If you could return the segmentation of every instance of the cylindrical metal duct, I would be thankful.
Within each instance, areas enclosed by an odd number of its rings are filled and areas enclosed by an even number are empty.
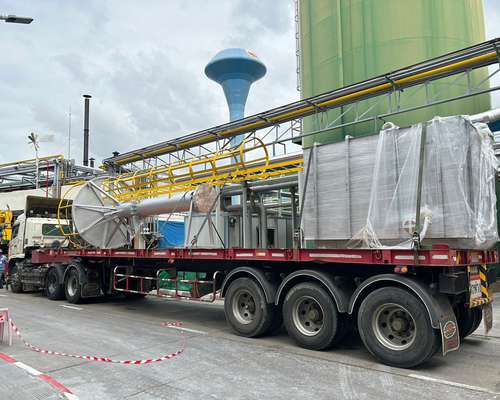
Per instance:
[[[84,184],[73,199],[71,213],[76,231],[87,243],[100,248],[117,248],[129,244],[141,225],[145,217],[156,215],[191,211],[203,213],[209,212],[213,206],[218,196],[216,188],[206,184],[198,186],[194,192],[167,198],[160,198],[148,199],[138,202],[121,203],[107,192],[107,177],[99,177]]]
[[[83,95],[84,99],[84,135],[83,158],[83,164],[84,166],[88,166],[89,156],[89,104],[91,96],[89,95]]]

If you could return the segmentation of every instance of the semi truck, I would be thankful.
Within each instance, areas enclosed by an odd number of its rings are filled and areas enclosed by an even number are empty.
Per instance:
[[[495,281],[495,270],[487,267],[499,261],[493,245],[498,241],[495,188],[497,164],[487,123],[500,119],[499,109],[471,117],[439,118],[401,130],[390,124],[374,139],[368,136],[309,147],[297,158],[269,159],[267,149],[281,143],[280,137],[268,145],[254,135],[259,156],[252,159],[245,152],[246,141],[225,153],[223,145],[212,155],[202,154],[199,158],[135,170],[122,167],[127,163],[198,146],[244,134],[253,135],[255,131],[383,95],[390,95],[421,84],[498,63],[498,39],[239,120],[113,157],[116,163],[107,165],[111,175],[86,182],[71,200],[60,199],[56,214],[26,205],[25,216],[14,223],[6,279],[12,291],[44,290],[50,299],[76,303],[119,293],[136,299],[150,295],[211,301],[223,297],[226,320],[236,334],[247,337],[270,335],[284,329],[299,346],[313,350],[333,349],[357,330],[365,347],[379,362],[409,369],[423,363],[439,352],[444,355],[459,348],[461,340],[473,333],[483,321],[487,333],[493,325],[491,284]],[[182,212],[187,216],[184,247],[146,248],[140,244],[140,229],[146,217]],[[56,224],[60,232],[51,236],[47,234]],[[464,97],[479,94],[470,90]],[[399,109],[383,118],[403,112]],[[44,224],[50,225],[44,235]]]
[[[127,246],[115,249],[91,248],[71,248],[67,235],[71,230],[71,220],[55,218],[58,199],[28,197],[25,212],[14,224],[5,281],[14,293],[42,289],[51,301],[64,299],[73,304],[93,298],[121,293],[130,298],[140,298],[151,295],[213,301],[218,295],[224,298],[224,309],[227,321],[236,334],[247,337],[257,337],[276,333],[283,326],[298,345],[308,349],[323,350],[336,346],[356,330],[370,353],[385,364],[407,368],[417,366],[439,352],[443,354],[458,349],[461,340],[476,330],[483,319],[487,330],[492,326],[492,295],[488,287],[494,280],[494,270],[488,270],[487,265],[498,261],[495,250],[462,250],[436,244],[426,249],[371,249],[237,248],[189,247],[158,249],[134,249]],[[180,285],[190,285],[191,291],[179,290]],[[192,272],[187,280],[183,275],[184,271]],[[171,290],[163,290],[169,284]]]

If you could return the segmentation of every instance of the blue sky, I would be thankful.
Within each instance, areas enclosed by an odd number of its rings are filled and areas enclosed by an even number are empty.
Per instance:
[[[269,68],[266,77],[253,86],[247,104],[247,115],[298,99],[296,75],[294,9],[292,0],[270,1],[248,0],[175,1],[149,0],[145,2],[126,0],[64,0],[0,0],[0,13],[34,16],[35,20],[31,25],[0,24],[0,134],[2,138],[0,162],[33,157],[33,152],[26,139],[27,133],[34,131],[42,135],[54,135],[56,141],[42,144],[41,154],[67,153],[68,111],[72,108],[72,140],[71,157],[81,162],[83,94],[91,93],[91,155],[100,160],[115,150],[123,152],[227,121],[227,108],[221,89],[203,75],[203,68],[216,52],[225,47],[243,47],[255,51]],[[500,36],[500,0],[484,0],[487,38]],[[494,106],[500,106],[500,99],[494,98]]]

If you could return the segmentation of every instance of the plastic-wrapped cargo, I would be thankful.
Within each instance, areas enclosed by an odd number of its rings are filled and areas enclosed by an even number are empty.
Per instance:
[[[305,169],[300,178],[303,204],[302,228],[306,247],[412,248],[417,238],[421,245],[446,244],[453,248],[484,249],[492,247],[498,240],[496,216],[495,174],[497,163],[493,148],[492,135],[486,124],[472,123],[466,116],[438,118],[403,129],[391,124],[385,125],[379,135],[347,139],[343,142],[313,147],[304,151]]]

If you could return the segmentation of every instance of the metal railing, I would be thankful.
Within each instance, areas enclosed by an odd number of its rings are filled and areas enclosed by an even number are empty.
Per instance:
[[[220,270],[215,272],[212,280],[191,279],[165,278],[160,275],[163,273],[174,273],[177,277],[177,270],[174,268],[162,269],[158,269],[156,273],[156,277],[144,276],[126,273],[129,267],[125,266],[116,266],[113,271],[113,290],[120,292],[140,294],[143,295],[152,295],[157,297],[174,298],[180,298],[194,301],[209,302],[215,302],[217,295],[217,277],[221,274]],[[200,285],[212,285],[212,292],[201,296],[193,296],[192,293],[201,294],[200,289]],[[186,284],[193,285],[193,289],[186,296],[186,291],[179,290],[179,284]],[[162,288],[162,283],[173,283],[175,288],[170,290]],[[207,299],[202,299],[208,294],[212,295]],[[150,287],[157,288],[149,291]],[[151,282],[151,284],[145,284],[145,282]]]

